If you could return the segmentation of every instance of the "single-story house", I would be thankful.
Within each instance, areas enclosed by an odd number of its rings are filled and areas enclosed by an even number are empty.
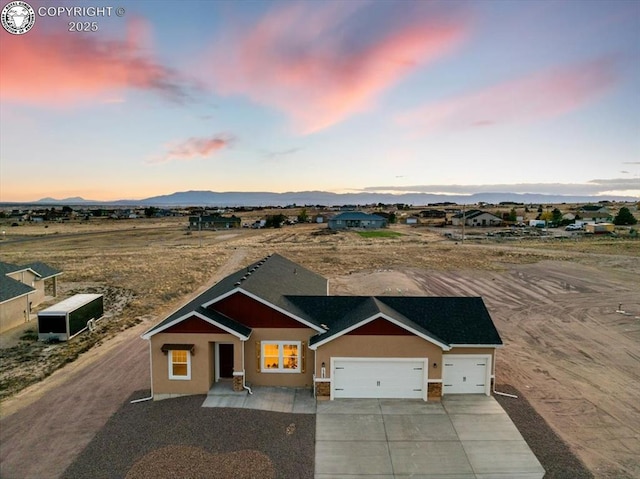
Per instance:
[[[424,218],[446,218],[446,211],[434,209],[435,210],[424,210],[420,212],[420,216]]]
[[[499,217],[490,213],[479,210],[470,210],[465,212],[460,212],[452,217],[452,226],[461,226],[463,222],[463,218],[466,226],[500,226],[504,221]]]
[[[336,230],[339,229],[357,228],[366,229],[379,229],[387,226],[387,220],[379,215],[363,213],[354,211],[341,213],[328,220],[328,228]]]
[[[241,218],[234,215],[230,217],[216,216],[189,216],[189,228],[197,230],[200,229],[211,229],[222,228],[226,229],[231,228],[237,228],[241,226]]]
[[[491,394],[495,368],[495,350],[503,344],[482,299],[478,297],[331,296],[325,278],[277,254],[273,254],[228,276],[183,306],[143,334],[150,347],[152,397],[159,399],[183,395],[204,394],[218,381],[231,381],[234,389],[240,391],[254,385],[312,388],[317,399],[352,398],[415,398],[435,400],[446,394]]]
[[[62,272],[42,262],[35,262],[20,266],[0,261],[0,334],[30,320],[32,308],[42,303],[48,293],[52,296],[57,296],[57,278]]]

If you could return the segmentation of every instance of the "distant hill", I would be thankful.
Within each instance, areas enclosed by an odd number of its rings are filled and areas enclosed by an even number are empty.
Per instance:
[[[632,197],[623,197],[571,196],[536,194],[519,194],[506,192],[484,193],[469,195],[446,195],[417,193],[395,194],[385,194],[372,192],[352,193],[345,193],[341,194],[323,191],[309,191],[280,193],[266,192],[224,192],[202,191],[188,191],[152,197],[141,200],[139,204],[159,206],[194,205],[223,206],[261,206],[312,205],[316,204],[330,206],[350,204],[367,204],[382,203],[389,204],[400,203],[416,205],[423,205],[435,203],[450,202],[460,204],[475,204],[481,202],[496,204],[501,202],[532,203],[593,203],[604,200],[617,201],[637,201]]]
[[[56,199],[51,197],[47,197],[36,201],[35,203],[56,204],[69,204],[92,203],[100,203],[98,202],[84,199],[80,197],[71,197],[63,199]]]
[[[218,192],[202,190],[178,192],[136,200],[98,201],[75,197],[61,199],[43,198],[35,202],[21,204],[48,205],[93,205],[173,207],[182,206],[210,206],[225,207],[258,206],[317,205],[333,206],[340,205],[357,205],[383,203],[388,204],[402,203],[416,206],[437,203],[476,204],[482,202],[492,204],[507,202],[527,204],[576,203],[596,203],[600,201],[621,201],[632,202],[638,199],[633,197],[616,196],[606,197],[594,196],[556,195],[525,193],[525,194],[505,192],[483,193],[468,195],[448,195],[419,193],[389,194],[371,192],[349,193],[335,193],[323,191],[306,191],[281,193],[267,192]]]

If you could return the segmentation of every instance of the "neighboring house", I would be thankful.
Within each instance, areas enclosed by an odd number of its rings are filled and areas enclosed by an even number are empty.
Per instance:
[[[21,324],[31,319],[31,309],[40,304],[45,298],[48,288],[52,296],[57,296],[57,277],[63,273],[44,263],[36,262],[21,266],[8,263],[0,262],[0,333],[4,332]]]
[[[446,211],[435,209],[437,210],[424,210],[420,212],[420,216],[424,218],[446,218]]]
[[[379,229],[387,226],[387,220],[379,215],[369,214],[362,212],[345,212],[339,214],[328,220],[328,228],[336,230],[339,229],[357,228],[366,229]]]
[[[216,216],[189,216],[189,229],[211,229],[222,228],[226,229],[231,228],[236,228],[241,226],[241,218],[234,215],[230,217]]]
[[[584,205],[578,209],[577,214],[583,222],[595,223],[608,222],[612,221],[613,217],[607,207],[598,205]]]
[[[499,226],[502,224],[503,220],[499,217],[490,213],[479,210],[471,210],[457,214],[452,217],[452,226],[461,226],[463,222],[463,217],[466,226]]]
[[[216,381],[232,380],[234,390],[240,391],[247,385],[312,388],[318,400],[347,397],[439,399],[443,394],[491,394],[494,375],[495,349],[503,344],[482,299],[478,297],[457,297],[329,296],[326,279],[279,255],[273,254],[227,277],[182,307],[141,336],[150,341],[152,391],[154,399],[193,394],[206,394]]]

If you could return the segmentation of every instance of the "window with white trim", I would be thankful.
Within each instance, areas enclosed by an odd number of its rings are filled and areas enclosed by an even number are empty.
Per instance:
[[[301,341],[261,341],[261,372],[301,372]]]
[[[169,379],[184,380],[191,380],[191,353],[187,350],[168,350],[169,372]]]

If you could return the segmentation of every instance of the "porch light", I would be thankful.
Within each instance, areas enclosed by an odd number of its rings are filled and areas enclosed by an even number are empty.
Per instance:
[[[437,368],[437,363],[435,362],[434,361],[433,366],[434,369]]]

